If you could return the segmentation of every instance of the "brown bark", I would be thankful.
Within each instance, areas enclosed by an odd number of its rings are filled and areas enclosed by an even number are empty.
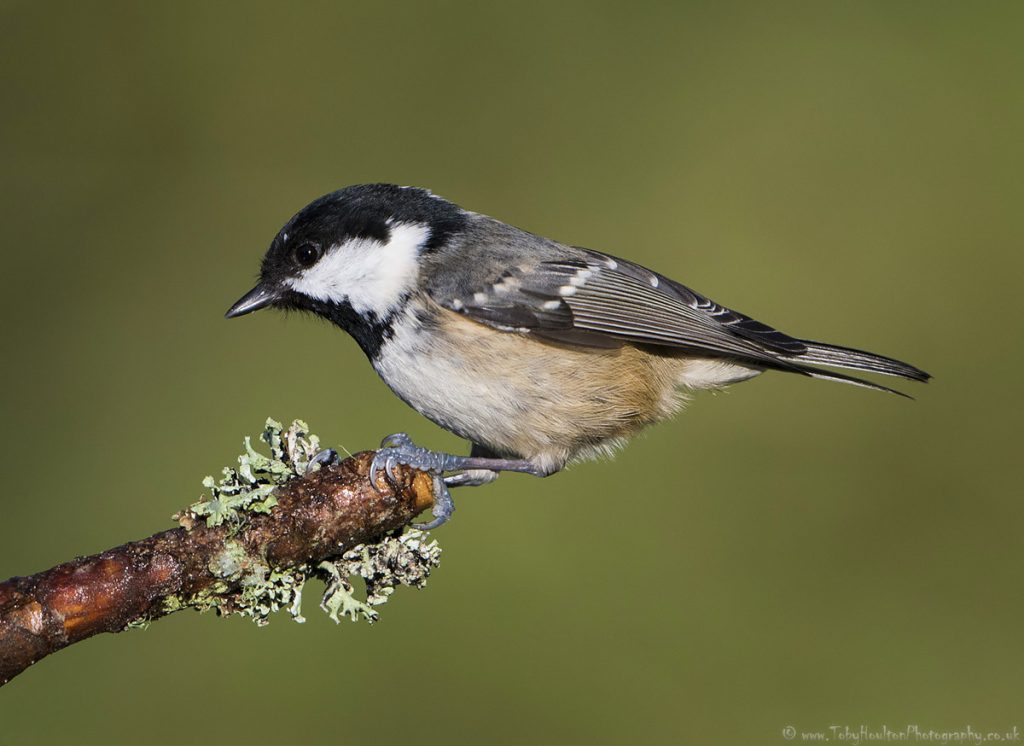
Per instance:
[[[202,520],[88,557],[81,557],[30,577],[14,577],[0,585],[0,686],[47,654],[101,632],[120,632],[130,624],[155,619],[202,598],[208,608],[211,597],[229,601],[239,584],[216,572],[216,559],[225,549],[226,540],[245,548],[245,557],[277,570],[308,566],[340,556],[344,551],[409,523],[414,516],[432,505],[432,484],[427,474],[399,468],[396,491],[379,475],[377,489],[369,482],[368,471],[373,452],[364,452],[281,486],[274,493],[279,503],[267,514],[248,514],[246,523],[236,533],[226,524],[209,529]]]

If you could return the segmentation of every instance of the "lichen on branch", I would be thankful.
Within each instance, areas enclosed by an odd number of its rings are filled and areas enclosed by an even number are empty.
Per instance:
[[[392,482],[380,474],[375,485],[368,478],[373,452],[358,453],[334,465],[307,467],[321,446],[304,422],[296,421],[288,428],[269,419],[260,438],[271,449],[268,457],[247,439],[237,467],[224,468],[221,480],[203,480],[208,493],[176,516],[180,527],[88,557],[81,557],[38,574],[0,582],[0,685],[46,655],[95,634],[146,626],[150,621],[186,607],[249,616],[258,624],[266,624],[271,613],[283,609],[300,622],[302,590],[308,578],[319,577],[328,584],[321,606],[337,622],[341,616],[377,620],[377,607],[399,586],[421,587],[439,562],[440,548],[425,533],[406,527],[415,516],[433,505],[433,483],[429,475],[399,466]],[[354,577],[364,580],[367,596],[362,600],[355,597]]]
[[[428,533],[417,529],[407,528],[402,531],[393,532],[380,541],[358,546],[344,553],[339,560],[322,562],[317,568],[327,575],[327,586],[320,606],[336,623],[340,622],[339,614],[357,621],[361,616],[371,623],[378,620],[379,614],[373,607],[386,603],[396,588],[401,585],[418,588],[424,587],[431,570],[439,565],[441,550],[436,541],[428,541]],[[355,598],[351,577],[363,578],[366,589],[366,601],[362,602]]]
[[[204,517],[207,527],[219,526],[226,521],[236,526],[244,520],[246,512],[267,513],[278,503],[272,492],[275,488],[305,474],[312,459],[321,450],[318,436],[311,434],[305,422],[296,419],[287,430],[278,422],[269,417],[259,438],[270,446],[272,453],[269,457],[255,450],[248,435],[244,440],[245,452],[238,457],[238,467],[224,467],[220,481],[211,476],[205,477],[202,484],[210,493],[209,497],[195,502],[181,514],[174,517],[186,528],[191,528],[196,518]]]
[[[285,608],[295,622],[305,622],[301,612],[302,591],[309,576],[320,577],[327,587],[320,607],[337,623],[341,613],[356,621],[361,617],[372,623],[380,619],[373,607],[384,604],[399,585],[423,588],[431,570],[440,564],[440,548],[421,531],[407,527],[389,533],[372,542],[352,547],[336,560],[325,560],[314,566],[306,562],[284,569],[270,567],[260,552],[249,552],[245,544],[232,538],[246,526],[251,514],[268,514],[279,503],[273,491],[293,480],[305,476],[315,455],[321,451],[319,437],[310,433],[307,423],[297,419],[286,429],[278,422],[269,418],[259,438],[271,448],[269,457],[255,449],[248,435],[244,440],[245,452],[238,457],[238,467],[224,467],[220,481],[208,475],[202,484],[210,493],[174,517],[187,530],[192,530],[201,517],[209,528],[226,525],[228,533],[222,549],[211,558],[209,572],[222,581],[189,598],[168,598],[167,604],[248,616],[260,627],[268,623],[270,614]],[[352,577],[363,578],[367,592],[364,602],[355,597]],[[313,469],[323,468],[318,462]]]

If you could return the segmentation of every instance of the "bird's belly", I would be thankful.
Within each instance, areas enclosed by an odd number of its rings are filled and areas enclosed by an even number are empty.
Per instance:
[[[588,349],[549,345],[526,335],[497,331],[446,311],[441,323],[428,330],[411,324],[397,327],[394,335],[381,349],[373,365],[387,384],[407,403],[440,426],[496,452],[529,459],[557,469],[573,457],[598,451],[677,410],[680,400],[676,393],[685,361],[653,355],[630,346],[613,349]]]

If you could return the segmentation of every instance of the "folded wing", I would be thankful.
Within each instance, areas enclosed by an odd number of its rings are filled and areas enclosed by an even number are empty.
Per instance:
[[[924,381],[929,375],[906,363],[858,350],[797,339],[722,305],[664,276],[633,263],[594,251],[582,249],[579,258],[544,261],[530,267],[510,269],[491,283],[463,297],[437,298],[442,305],[495,328],[529,334],[554,342],[609,348],[628,343],[670,348],[702,356],[719,356],[738,360],[754,366],[788,371],[890,391],[887,387],[831,371],[810,367],[808,363],[867,371]]]

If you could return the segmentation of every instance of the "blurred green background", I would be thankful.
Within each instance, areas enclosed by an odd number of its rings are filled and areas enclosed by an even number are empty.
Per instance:
[[[791,333],[898,355],[935,373],[931,386],[905,385],[918,402],[778,374],[695,400],[687,414],[648,433],[613,462],[588,464],[543,481],[513,475],[461,497],[457,519],[436,534],[446,553],[426,592],[399,591],[377,625],[335,625],[315,608],[319,589],[309,589],[304,627],[279,616],[264,630],[245,620],[179,613],[144,631],[98,637],[48,658],[0,691],[0,743],[134,743],[316,741],[445,743],[781,743],[784,726],[817,731],[834,724],[999,730],[1021,725],[1023,505],[1019,477],[1024,127],[1024,7],[1019,3],[268,3],[3,3],[0,7],[0,178],[3,237],[0,577],[28,573],[171,526],[169,515],[201,494],[200,479],[235,458],[242,435],[259,431],[266,416],[305,418],[326,441],[357,451],[400,429],[437,448],[462,446],[399,402],[376,377],[353,342],[320,322],[268,313],[228,323],[221,314],[253,281],[262,252],[286,218],[316,196],[353,182],[386,181],[426,186],[458,203],[545,235],[631,257]]]

